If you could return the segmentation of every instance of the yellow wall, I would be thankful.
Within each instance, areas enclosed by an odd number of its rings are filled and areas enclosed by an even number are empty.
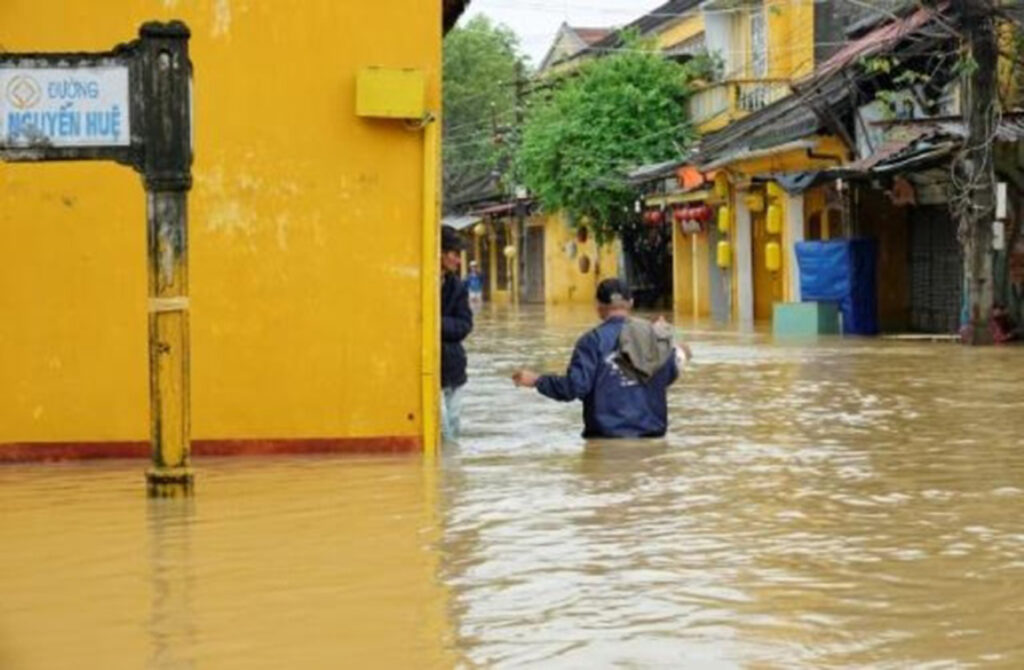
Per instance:
[[[105,50],[134,37],[142,21],[181,18],[192,28],[191,56],[195,67],[195,186],[190,199],[193,433],[200,438],[415,436],[420,434],[421,333],[408,325],[420,318],[423,136],[396,122],[360,120],[353,115],[356,68],[371,65],[420,68],[428,72],[428,105],[437,108],[439,94],[441,2],[304,0],[300,11],[290,2],[116,0],[42,4],[29,0],[5,0],[0,6],[0,41],[8,51]],[[0,443],[22,441],[143,440],[148,438],[145,213],[141,179],[126,168],[101,163],[0,167],[0,397]]]
[[[602,279],[617,276],[619,271],[615,244],[608,244],[598,247],[591,229],[586,243],[576,242],[577,253],[575,258],[570,258],[566,251],[567,244],[576,240],[576,231],[570,228],[561,212],[547,216],[545,223],[545,302],[550,305],[569,304],[585,304],[594,302],[597,285]],[[590,270],[585,274],[579,270],[579,257],[585,253],[591,260]],[[595,266],[595,259],[600,262]]]
[[[815,4],[814,0],[765,0],[764,9],[767,25],[769,72],[771,78],[795,79],[810,74],[814,68],[814,18]]]
[[[676,45],[698,35],[704,31],[704,22],[703,15],[700,11],[695,11],[690,14],[683,17],[678,21],[667,28],[657,35],[657,43],[660,48],[665,49]]]

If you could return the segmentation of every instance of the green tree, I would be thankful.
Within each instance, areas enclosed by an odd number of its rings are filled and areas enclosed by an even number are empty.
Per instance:
[[[517,87],[524,75],[525,67],[516,35],[505,26],[493,24],[487,17],[481,15],[452,30],[445,39],[443,60],[444,110],[443,135],[443,161],[444,195],[446,205],[489,174],[500,169],[509,152],[512,127],[516,119]]]
[[[634,39],[624,51],[588,62],[567,78],[545,98],[534,100],[523,131],[523,140],[517,155],[520,173],[527,186],[548,210],[566,210],[574,222],[589,219],[598,239],[608,240],[636,222],[632,207],[637,195],[624,178],[629,168],[682,157],[695,135],[686,115],[686,102],[691,92],[690,81],[706,72],[709,59],[701,58],[684,65],[669,60]]]

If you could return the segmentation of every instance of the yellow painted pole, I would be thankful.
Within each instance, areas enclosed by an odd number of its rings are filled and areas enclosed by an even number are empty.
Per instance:
[[[699,281],[698,258],[698,237],[695,232],[691,237],[692,292],[693,306],[693,316],[695,324],[699,319]]]
[[[511,280],[512,301],[515,306],[519,306],[519,274],[518,270],[519,260],[518,256],[519,242],[519,233],[518,228],[509,222],[508,229],[512,247],[517,253],[508,259],[507,267],[511,268]]]
[[[140,29],[142,90],[146,92],[144,172],[147,195],[148,321],[150,396],[150,429],[152,465],[146,474],[148,494],[152,497],[177,497],[192,494],[194,476],[190,466],[190,370],[187,203],[191,183],[191,115],[189,109],[191,66],[188,56],[189,31],[182,23],[146,24]]]
[[[489,260],[489,278],[491,298],[493,304],[496,300],[498,287],[497,258],[497,231],[492,225],[489,229],[489,248],[488,252]]]
[[[673,313],[680,312],[684,297],[682,295],[682,271],[683,273],[681,246],[681,233],[678,225],[672,225],[673,275],[673,283],[672,287],[673,293]]]
[[[421,403],[423,434],[423,446],[425,461],[429,463],[436,462],[440,439],[439,414],[440,383],[438,378],[440,365],[440,276],[438,178],[439,146],[438,139],[439,133],[437,120],[431,118],[425,125],[424,138],[422,216],[422,280],[421,284],[422,340],[422,370]]]
[[[190,417],[189,314],[186,223],[186,192],[159,191],[148,193],[149,347],[152,467],[147,473],[148,494],[153,497],[174,497],[190,494],[194,477],[190,467]]]

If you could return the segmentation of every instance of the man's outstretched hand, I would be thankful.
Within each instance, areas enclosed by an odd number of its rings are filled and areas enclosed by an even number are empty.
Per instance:
[[[525,369],[513,373],[512,380],[517,387],[521,387],[532,388],[536,387],[539,377],[536,373]]]

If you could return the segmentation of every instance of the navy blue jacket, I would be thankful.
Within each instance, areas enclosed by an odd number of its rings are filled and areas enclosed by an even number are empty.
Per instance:
[[[462,342],[473,330],[473,314],[469,305],[467,288],[458,276],[445,272],[441,288],[441,333],[442,339],[441,382],[442,388],[459,388],[467,382],[466,372],[467,358]]]
[[[668,426],[667,407],[667,388],[679,377],[675,355],[644,385],[624,375],[616,363],[619,335],[626,320],[619,318],[611,318],[581,337],[576,344],[566,376],[542,376],[537,385],[538,391],[546,397],[565,402],[583,400],[584,437],[606,437],[617,438],[640,437],[660,437],[665,434]]]

